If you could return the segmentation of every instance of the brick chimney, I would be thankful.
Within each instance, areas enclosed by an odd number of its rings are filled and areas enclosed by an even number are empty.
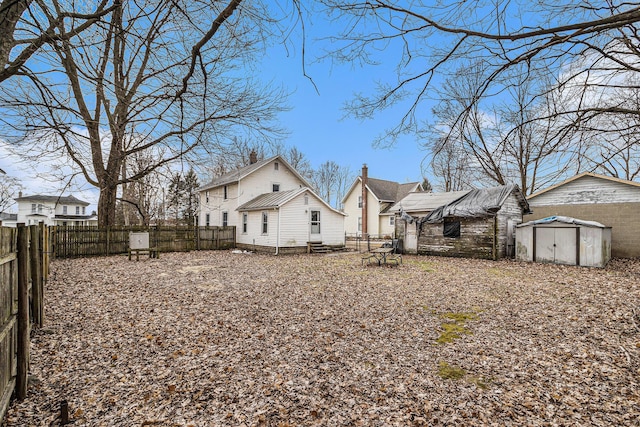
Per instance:
[[[249,155],[249,160],[250,164],[254,164],[258,162],[257,153],[254,151],[256,150],[252,150]]]
[[[367,188],[368,180],[368,168],[366,164],[363,164],[362,169],[361,175],[362,185],[362,215],[361,213],[362,221],[362,237],[367,239],[368,233],[368,225],[367,206],[368,192]]]

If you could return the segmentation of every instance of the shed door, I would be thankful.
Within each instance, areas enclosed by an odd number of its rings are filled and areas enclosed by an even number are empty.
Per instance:
[[[552,227],[534,227],[535,254],[535,262],[546,262],[560,264],[575,265],[579,264],[577,249],[577,236],[580,230],[575,227],[564,227],[560,228]]]
[[[418,238],[417,233],[417,226],[415,222],[410,224],[407,222],[405,226],[405,233],[404,250],[409,253],[417,253]]]

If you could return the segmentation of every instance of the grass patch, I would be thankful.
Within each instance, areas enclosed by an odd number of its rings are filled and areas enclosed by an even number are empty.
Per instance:
[[[441,335],[437,338],[436,343],[441,344],[451,343],[456,339],[460,338],[464,335],[473,334],[466,326],[466,322],[468,321],[477,319],[477,313],[469,312],[455,313],[451,312],[442,314],[441,317],[448,320],[441,324],[442,331]]]
[[[466,371],[459,367],[454,365],[450,365],[444,361],[440,361],[438,368],[438,375],[443,379],[450,379],[457,380],[462,379],[466,375]]]
[[[438,374],[442,379],[449,380],[459,380],[463,379],[467,382],[476,385],[479,389],[485,390],[489,388],[488,382],[484,378],[468,375],[466,371],[459,366],[451,365],[444,361],[440,361],[438,365]]]
[[[413,260],[409,262],[419,267],[422,271],[433,273],[431,272],[436,272],[435,265],[434,263],[426,261],[413,261]]]

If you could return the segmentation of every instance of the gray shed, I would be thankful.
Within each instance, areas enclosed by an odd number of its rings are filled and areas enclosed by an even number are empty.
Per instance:
[[[605,267],[611,257],[611,228],[597,222],[582,220],[564,216],[552,216],[545,218],[527,222],[516,226],[516,260],[521,261],[551,263],[595,267]]]

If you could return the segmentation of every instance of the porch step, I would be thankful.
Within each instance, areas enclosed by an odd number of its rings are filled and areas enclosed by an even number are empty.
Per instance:
[[[332,249],[322,244],[322,242],[308,242],[310,253],[327,253],[332,252]]]

